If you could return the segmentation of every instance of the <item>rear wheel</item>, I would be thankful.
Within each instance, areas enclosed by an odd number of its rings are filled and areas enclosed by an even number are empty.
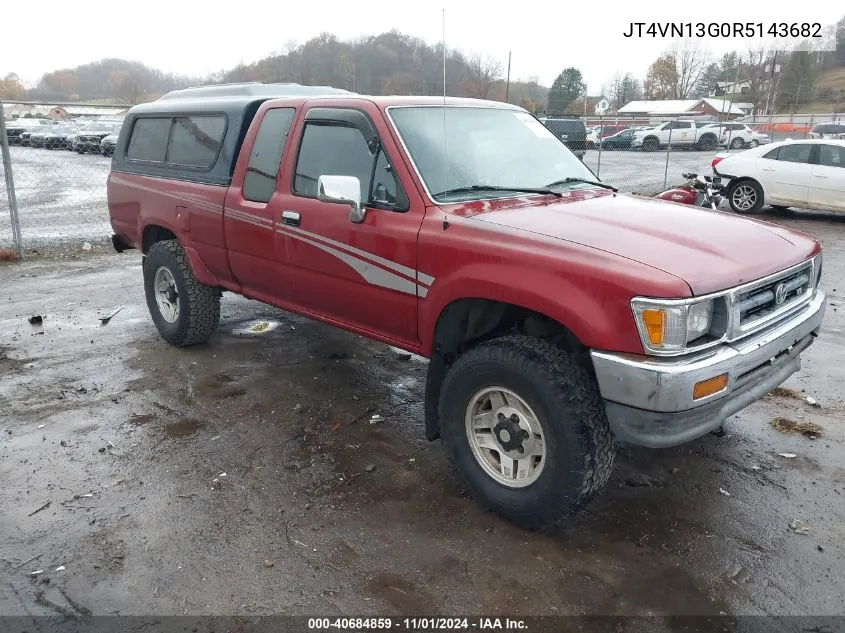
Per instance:
[[[762,187],[754,180],[747,179],[735,182],[730,185],[727,193],[730,206],[733,211],[739,213],[756,213],[762,208],[764,197]]]
[[[175,239],[154,243],[145,256],[143,270],[147,305],[157,329],[163,338],[173,345],[181,347],[205,342],[211,337],[219,322],[220,308],[219,304],[220,294],[219,289],[199,283],[193,274],[184,251]]]
[[[744,146],[744,142],[741,138],[737,138],[733,140],[732,139],[730,146],[731,149],[738,149],[743,147]]]
[[[718,144],[717,138],[712,134],[706,134],[698,141],[697,148],[700,150],[712,150],[716,148]]]
[[[751,141],[750,142],[749,144],[751,148],[755,148],[759,146],[759,141],[758,141],[755,139]]]
[[[449,369],[440,391],[439,414],[442,435],[447,453],[469,493],[487,508],[524,527],[541,528],[555,524],[593,497],[606,483],[612,469],[615,446],[594,377],[581,361],[546,341],[525,336],[508,336],[481,344],[462,355]]]

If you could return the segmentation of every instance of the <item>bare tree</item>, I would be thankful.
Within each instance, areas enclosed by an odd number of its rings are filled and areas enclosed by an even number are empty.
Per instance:
[[[748,50],[747,62],[741,62],[740,78],[748,82],[749,88],[749,101],[753,103],[756,110],[765,104],[767,96],[767,89],[771,75],[767,72],[767,68],[773,60],[773,52],[764,46]]]
[[[692,96],[700,82],[709,60],[709,54],[697,44],[692,41],[684,39],[674,44],[670,51],[670,55],[674,59],[676,71],[676,84],[673,91],[675,99],[687,99]]]
[[[491,88],[496,81],[502,78],[503,70],[502,63],[494,57],[490,56],[473,55],[468,60],[468,69],[470,80],[473,84],[477,96],[485,99],[490,96]]]

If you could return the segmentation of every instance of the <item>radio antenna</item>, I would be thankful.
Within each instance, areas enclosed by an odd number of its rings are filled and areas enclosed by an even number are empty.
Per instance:
[[[446,181],[446,173],[447,169],[446,164],[447,151],[446,106],[446,95],[447,91],[446,76],[446,67],[447,57],[445,33],[445,7],[442,10],[442,32],[443,66],[443,150],[444,152],[442,164],[443,168],[442,181],[444,191],[448,189]]]

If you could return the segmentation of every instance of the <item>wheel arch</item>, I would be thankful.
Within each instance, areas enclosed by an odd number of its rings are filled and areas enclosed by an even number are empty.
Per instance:
[[[141,249],[144,256],[155,243],[168,240],[176,240],[185,252],[189,265],[194,275],[200,283],[211,286],[220,287],[220,281],[206,266],[196,249],[184,243],[172,229],[162,225],[152,223],[145,226],[142,232]]]
[[[507,301],[480,297],[465,297],[455,299],[446,304],[437,316],[432,337],[429,369],[427,375],[425,398],[425,426],[427,439],[434,440],[440,437],[440,426],[437,409],[440,389],[448,367],[466,350],[484,341],[510,334],[521,334],[552,341],[556,346],[588,360],[588,348],[570,328],[558,319],[531,308]]]

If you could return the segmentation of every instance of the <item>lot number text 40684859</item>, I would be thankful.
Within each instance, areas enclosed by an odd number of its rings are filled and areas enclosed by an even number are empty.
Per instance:
[[[421,632],[428,631],[465,630],[505,630],[518,631],[527,629],[525,621],[520,619],[489,617],[470,618],[464,617],[426,617],[404,618],[376,617],[363,617],[353,618],[344,617],[340,618],[308,618],[308,629],[317,631],[322,630],[369,631],[395,629]]]

